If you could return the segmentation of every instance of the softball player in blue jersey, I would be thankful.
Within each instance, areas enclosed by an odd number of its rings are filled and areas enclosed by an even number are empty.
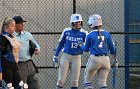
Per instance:
[[[99,89],[107,89],[106,80],[107,82],[107,77],[109,73],[110,69],[110,59],[108,55],[110,54],[108,53],[112,54],[112,58],[114,57],[115,51],[115,46],[112,40],[112,38],[111,34],[107,31],[106,32],[103,28],[102,30],[102,20],[101,16],[100,16],[96,14],[95,14],[91,16],[90,15],[88,22],[89,25],[92,29],[92,31],[87,35],[85,45],[81,47],[83,51],[88,51],[90,52],[90,56],[88,60],[88,62],[86,66],[84,78],[84,81],[85,89],[93,89],[91,82],[93,78],[96,75],[94,74],[98,74],[98,81]]]
[[[54,55],[53,62],[54,65],[57,64],[58,60],[57,61],[58,55],[63,47],[62,54],[62,56],[60,60],[60,63],[58,76],[57,87],[56,89],[62,89],[64,85],[68,71],[70,64],[71,66],[71,89],[78,89],[78,84],[80,72],[81,64],[81,54],[83,54],[83,52],[80,47],[80,45],[84,43],[85,41],[86,36],[87,32],[86,30],[85,32],[85,30],[81,28],[83,23],[83,22],[82,18],[80,14],[72,14],[70,20],[70,22],[72,26],[71,28],[65,28],[61,35],[60,40],[59,38],[59,43],[57,47],[56,51]]]

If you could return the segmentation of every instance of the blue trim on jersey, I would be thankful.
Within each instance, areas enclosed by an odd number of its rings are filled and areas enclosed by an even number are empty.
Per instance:
[[[85,41],[86,35],[86,31],[82,29],[78,30],[77,30],[70,28],[65,28],[67,29],[63,29],[65,30],[63,31],[59,40],[59,44],[58,45],[55,53],[54,56],[58,56],[58,55],[62,48],[63,48],[62,52],[67,53],[73,55],[78,55],[83,54],[83,52],[80,47],[79,45],[84,43]]]
[[[102,35],[103,37],[104,35],[104,40],[102,44],[101,43],[101,41],[98,36],[98,30],[94,30],[92,31],[87,35],[85,45],[81,47],[82,49],[83,50],[87,52],[87,51],[91,52],[89,53],[95,55],[95,54],[102,55],[112,53],[110,54],[115,54],[116,53],[115,50],[115,46],[113,42],[112,37],[110,33],[104,30],[100,30]],[[100,43],[102,46],[103,47],[99,47]]]

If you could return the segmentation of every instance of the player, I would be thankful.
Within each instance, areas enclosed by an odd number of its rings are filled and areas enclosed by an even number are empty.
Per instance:
[[[109,55],[110,52],[112,54],[112,58],[114,59],[115,51],[115,45],[113,43],[112,37],[110,33],[109,32],[104,30],[103,28],[102,30],[102,19],[100,15],[96,14],[89,16],[89,18],[88,23],[91,28],[94,31],[92,31],[87,35],[85,45],[81,47],[83,51],[88,51],[90,52],[90,56],[88,60],[88,63],[87,63],[85,71],[84,80],[85,89],[93,89],[91,82],[93,78],[96,75],[94,74],[98,74],[98,81],[99,89],[107,89],[107,85],[106,83],[108,74],[110,70],[110,59],[108,55]],[[116,65],[117,67],[117,62]]]
[[[72,26],[71,28],[65,28],[61,35],[60,40],[59,38],[59,43],[57,47],[56,51],[54,55],[53,61],[54,65],[57,64],[58,60],[57,61],[58,55],[63,47],[62,54],[62,56],[60,60],[60,63],[58,76],[57,87],[56,89],[62,89],[65,82],[68,71],[69,66],[71,65],[71,89],[78,89],[78,84],[80,72],[81,64],[81,54],[83,54],[83,52],[80,47],[79,45],[81,45],[85,42],[85,38],[87,33],[87,31],[85,31],[85,30],[81,28],[83,24],[83,22],[82,18],[80,14],[72,14],[70,20],[70,22]]]

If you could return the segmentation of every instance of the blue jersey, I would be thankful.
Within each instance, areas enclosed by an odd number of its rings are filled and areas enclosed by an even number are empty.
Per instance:
[[[95,54],[100,55],[109,54],[107,53],[115,54],[115,46],[113,41],[112,38],[111,34],[107,31],[103,30],[100,30],[100,33],[101,31],[103,41],[102,42],[98,33],[98,30],[94,30],[92,31],[87,35],[85,45],[81,47],[82,49],[82,50],[91,52],[89,53],[95,55]]]
[[[70,28],[65,28],[67,29],[63,29],[65,30],[63,31],[59,40],[59,44],[58,45],[55,53],[54,56],[58,56],[58,55],[62,48],[63,48],[62,52],[73,55],[78,55],[83,53],[83,52],[79,45],[84,43],[85,41],[86,35],[87,33],[88,32],[82,29],[77,30]]]

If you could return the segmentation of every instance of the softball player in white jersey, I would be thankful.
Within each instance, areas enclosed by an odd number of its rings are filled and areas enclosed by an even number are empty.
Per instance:
[[[115,51],[115,45],[113,44],[112,37],[110,33],[102,29],[102,20],[101,16],[100,16],[96,14],[95,14],[91,16],[90,15],[88,22],[89,26],[91,27],[93,31],[92,31],[87,35],[85,45],[81,47],[83,51],[88,51],[90,52],[90,56],[88,60],[88,62],[86,66],[84,78],[84,81],[85,89],[93,89],[92,84],[91,85],[92,80],[96,73],[97,75],[98,73],[98,81],[99,89],[107,89],[107,87],[106,83],[108,74],[110,70],[110,59],[108,55],[110,52],[112,55],[112,57],[114,57]]]
[[[60,60],[60,63],[58,76],[57,87],[56,89],[62,89],[64,85],[68,71],[69,67],[70,64],[71,66],[71,89],[78,89],[78,84],[80,72],[81,66],[81,54],[83,54],[83,52],[80,46],[82,44],[85,42],[85,38],[86,38],[87,31],[86,31],[81,28],[83,23],[83,22],[82,18],[80,14],[72,14],[70,20],[70,22],[72,26],[72,28],[67,28],[63,30],[65,31],[63,31],[59,40],[59,43],[57,47],[56,51],[54,55],[53,62],[54,65],[58,62],[57,57],[58,59],[58,55],[62,48],[63,48],[62,52],[62,56]]]

